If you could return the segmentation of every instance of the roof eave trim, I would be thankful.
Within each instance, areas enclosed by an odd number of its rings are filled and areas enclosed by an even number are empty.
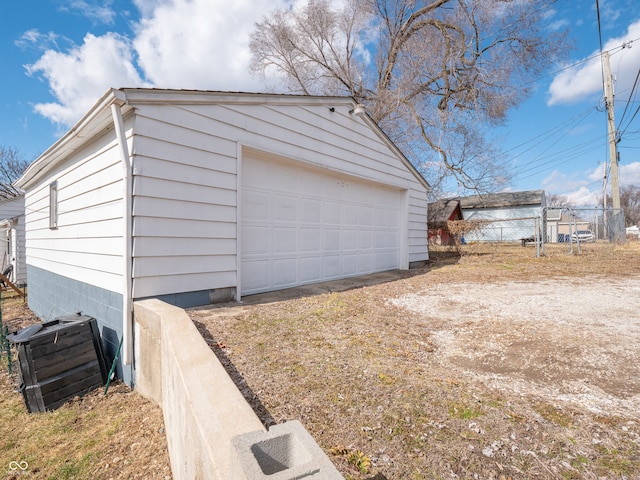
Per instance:
[[[108,110],[112,103],[117,103],[121,105],[126,103],[126,97],[123,91],[110,88],[79,121],[58,140],[29,165],[21,177],[12,184],[20,189],[25,189],[44,174],[56,165],[57,161],[61,158],[61,154],[65,149],[69,147],[70,143],[77,139],[81,134],[103,111]]]
[[[428,191],[432,190],[429,184],[416,168],[384,131],[366,112],[362,117],[367,124],[376,134],[396,155],[408,169],[425,188]]]

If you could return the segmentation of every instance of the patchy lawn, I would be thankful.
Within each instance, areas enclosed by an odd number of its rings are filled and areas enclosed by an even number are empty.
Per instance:
[[[545,257],[536,259],[532,247],[465,245],[462,258],[447,251],[432,251],[432,260],[427,268],[402,274],[393,282],[259,304],[260,297],[246,299],[248,304],[189,310],[191,317],[266,425],[299,418],[347,478],[374,479],[494,478],[499,479],[640,479],[640,243],[623,245],[583,244],[581,255],[568,255],[568,245],[549,245]]]
[[[23,479],[75,480],[98,479],[146,479],[163,480],[171,478],[171,474],[161,409],[133,392],[120,382],[112,383],[105,397],[103,388],[96,390],[81,398],[77,398],[53,412],[28,414],[18,387],[15,364],[13,376],[8,375],[6,354],[0,360],[0,478],[15,480]],[[8,325],[10,332],[39,321],[21,300],[3,291],[2,313],[4,325]]]
[[[639,354],[640,242],[619,247],[602,244],[584,245],[581,256],[569,256],[567,246],[549,246],[545,258],[535,259],[533,247],[467,245],[461,257],[447,251],[432,251],[432,260],[426,269],[400,273],[394,282],[273,302],[228,306],[190,311],[191,316],[266,424],[299,418],[348,479],[478,478],[483,479],[640,479]],[[53,412],[28,414],[13,378],[6,373],[6,358],[0,359],[0,474],[6,479],[167,479],[171,477],[161,410],[119,383],[112,385],[106,398],[100,389]],[[14,330],[37,321],[22,301],[4,297],[2,320]],[[24,472],[10,469],[13,461],[29,466]]]

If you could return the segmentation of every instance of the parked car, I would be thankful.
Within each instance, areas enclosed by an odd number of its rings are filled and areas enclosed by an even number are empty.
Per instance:
[[[595,237],[592,231],[590,230],[578,230],[572,234],[572,241],[574,242],[578,241],[583,242],[595,242]]]

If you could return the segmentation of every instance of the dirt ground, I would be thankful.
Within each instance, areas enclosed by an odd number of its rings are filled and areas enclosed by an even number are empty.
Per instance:
[[[431,265],[422,270],[397,274],[396,280],[342,291],[339,284],[316,287],[309,296],[300,288],[288,299],[285,294],[246,298],[248,304],[190,310],[190,315],[266,424],[300,419],[347,478],[388,479],[476,478],[481,479],[640,479],[640,248],[634,244],[624,247],[586,245],[578,257],[559,247],[536,260],[530,248],[468,247],[461,259],[446,252],[433,252]]]

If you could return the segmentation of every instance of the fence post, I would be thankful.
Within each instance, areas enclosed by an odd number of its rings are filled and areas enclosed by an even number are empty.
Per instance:
[[[4,338],[5,346],[7,357],[8,371],[10,376],[13,372],[12,371],[12,358],[9,339],[8,338],[8,326],[4,326]]]
[[[0,360],[4,352],[5,342],[5,337],[3,321],[2,316],[2,308],[3,304],[2,300],[2,292],[0,289]]]

